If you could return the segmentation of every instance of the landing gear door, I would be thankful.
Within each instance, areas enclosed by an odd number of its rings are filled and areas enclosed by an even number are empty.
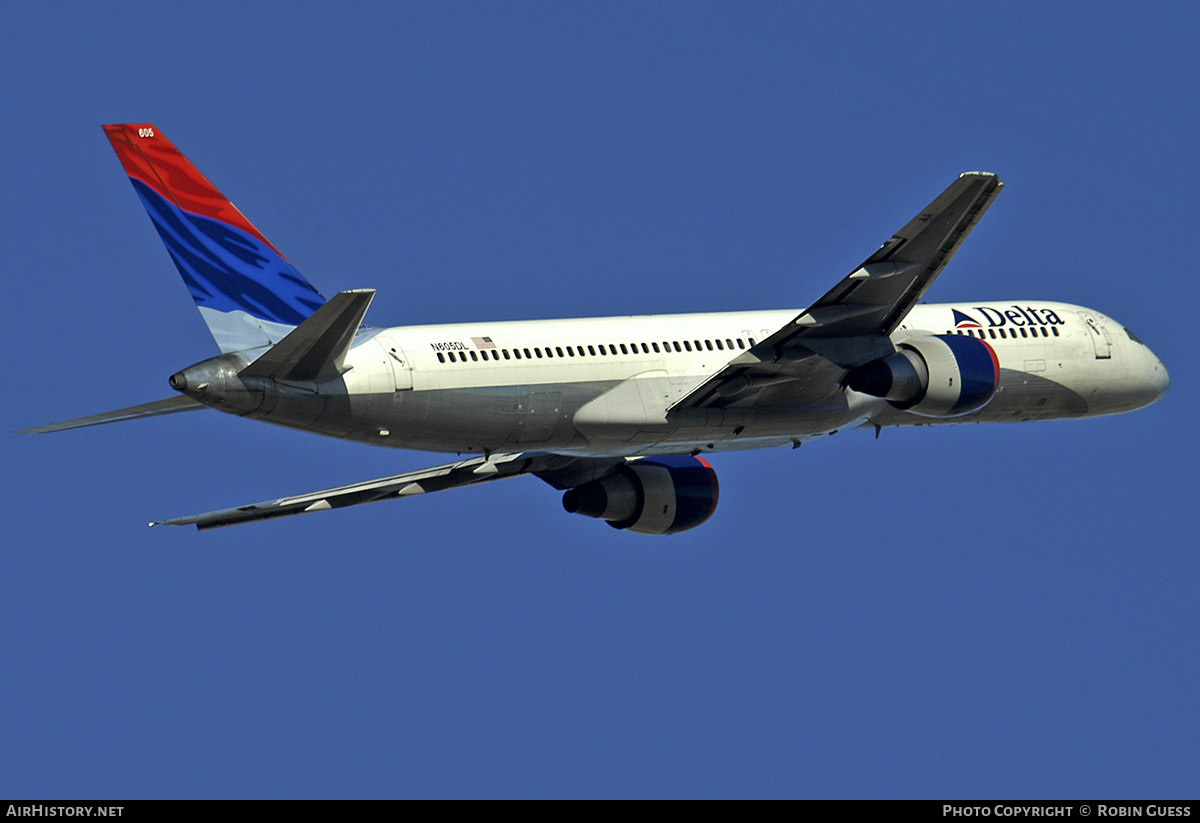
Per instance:
[[[385,359],[390,365],[393,374],[394,386],[394,391],[411,390],[413,386],[412,371],[408,357],[396,341],[388,335],[378,335],[375,339],[383,350]]]

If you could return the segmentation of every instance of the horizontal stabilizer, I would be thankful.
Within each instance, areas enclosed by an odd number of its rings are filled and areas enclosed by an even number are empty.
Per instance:
[[[346,354],[375,294],[375,290],[366,289],[340,292],[305,320],[278,343],[239,373],[244,377],[260,377],[273,379],[321,382],[335,378],[343,372]]]
[[[153,402],[95,415],[29,429],[18,432],[24,434],[38,434],[80,428],[121,421],[170,414],[204,408],[207,406],[183,395]]]

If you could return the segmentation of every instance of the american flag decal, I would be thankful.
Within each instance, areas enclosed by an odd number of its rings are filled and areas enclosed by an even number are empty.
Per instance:
[[[497,347],[490,337],[472,337],[471,339],[477,349],[494,349]]]

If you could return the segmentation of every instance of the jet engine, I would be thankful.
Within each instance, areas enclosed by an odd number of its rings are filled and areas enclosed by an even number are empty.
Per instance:
[[[649,534],[672,534],[700,526],[714,513],[720,492],[715,472],[705,460],[691,456],[671,456],[631,460],[610,474],[568,490],[563,495],[563,505],[567,512],[604,519],[614,528]]]
[[[958,335],[930,335],[903,341],[893,354],[850,370],[847,375],[847,386],[852,390],[888,400],[894,407],[929,417],[953,417],[969,414],[982,408],[994,397],[999,381],[999,365],[996,353],[986,341],[973,337]]]

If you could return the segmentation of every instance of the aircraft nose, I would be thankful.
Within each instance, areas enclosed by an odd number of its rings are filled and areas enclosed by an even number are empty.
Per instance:
[[[1154,399],[1156,401],[1164,396],[1170,388],[1170,379],[1167,371],[1159,358],[1151,353],[1150,355],[1154,362],[1154,365],[1151,380],[1153,386],[1158,393]]]
[[[1167,392],[1170,386],[1169,374],[1160,359],[1147,347],[1143,345],[1139,373],[1138,388],[1136,393],[1139,403],[1138,407],[1143,407],[1154,403],[1161,399]]]

